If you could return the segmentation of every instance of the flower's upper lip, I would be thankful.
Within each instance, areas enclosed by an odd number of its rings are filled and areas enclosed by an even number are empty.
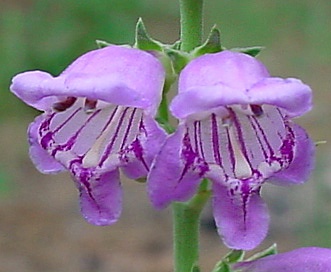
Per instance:
[[[54,77],[48,73],[40,71],[31,71],[20,74],[14,77],[10,88],[13,93],[28,104],[40,110],[46,110],[52,107],[54,103],[67,97],[83,97],[94,100],[101,100],[110,103],[124,106],[142,108],[152,115],[156,113],[161,97],[165,74],[162,64],[154,57],[150,54],[140,50],[113,45],[102,49],[91,51],[80,57],[69,66],[63,73],[56,77]]]
[[[74,74],[66,77],[52,77],[47,73],[39,71],[33,71],[20,74],[14,77],[11,89],[15,94],[27,103],[41,110],[45,110],[51,107],[59,98],[72,97],[83,97],[95,100],[101,100],[109,103],[146,109],[152,106],[152,101],[150,101],[140,93],[130,88],[123,83],[110,78],[106,75],[102,76],[93,76],[87,75],[83,76]]]
[[[256,59],[244,54],[224,51],[220,53],[205,55],[194,60],[185,67],[179,78],[179,93],[173,100],[170,106],[170,109],[174,116],[180,119],[184,119],[193,114],[206,111],[220,107],[238,104],[242,105],[253,104],[261,105],[266,104],[282,108],[288,117],[294,117],[299,116],[312,109],[312,92],[309,86],[306,85],[297,79],[291,78],[284,79],[275,77],[270,77],[263,65]]]

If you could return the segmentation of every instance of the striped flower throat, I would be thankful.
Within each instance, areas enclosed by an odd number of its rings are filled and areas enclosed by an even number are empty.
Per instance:
[[[43,148],[47,150],[49,154],[69,168],[78,161],[81,163],[81,167],[87,168],[96,167],[101,169],[104,168],[109,170],[111,166],[115,167],[121,164],[125,164],[133,157],[138,158],[148,172],[148,167],[142,155],[142,149],[139,138],[147,136],[143,120],[143,111],[137,108],[133,108],[109,104],[101,101],[69,97],[68,98],[53,105],[54,111],[48,114],[47,118],[41,124],[39,130],[40,141]]]
[[[186,134],[184,138],[183,145],[189,145],[192,151],[192,155],[200,158],[208,165],[214,178],[218,175],[217,180],[222,180],[222,182],[228,182],[234,179],[239,179],[244,180],[250,177],[254,177],[255,182],[262,181],[279,170],[288,166],[291,162],[293,158],[294,138],[293,132],[282,114],[281,110],[275,107],[266,105],[263,106],[254,105],[246,107],[238,106],[227,107],[221,114],[213,113],[201,120],[194,120],[186,123]]]

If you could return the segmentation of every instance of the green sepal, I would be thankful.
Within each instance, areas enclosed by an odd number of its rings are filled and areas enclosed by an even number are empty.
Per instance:
[[[136,26],[135,39],[135,43],[134,47],[143,50],[148,51],[152,50],[155,51],[162,51],[162,44],[159,42],[155,40],[150,37],[141,18],[139,18],[137,23]]]
[[[169,134],[173,133],[175,130],[175,128],[169,124],[169,122],[165,120],[161,117],[158,116],[155,118],[159,125]]]
[[[232,250],[223,257],[215,266],[213,271],[211,272],[230,272],[232,271],[230,265],[241,261],[243,260],[245,253],[245,251],[241,250]]]
[[[243,250],[232,250],[232,251],[228,253],[228,254],[223,257],[223,260],[227,261],[225,262],[232,264],[230,263],[235,263],[243,260],[245,253]]]
[[[277,244],[274,244],[272,245],[268,248],[262,251],[255,254],[249,258],[244,261],[251,261],[266,257],[266,256],[273,255],[278,253],[277,248]]]
[[[209,53],[216,53],[221,51],[224,50],[224,49],[221,44],[220,31],[216,26],[213,26],[207,39],[204,44],[200,45],[202,46],[197,47],[193,50],[191,54],[195,57],[196,57]]]
[[[177,41],[171,45],[168,46],[168,48],[176,50],[180,50],[181,45],[181,41],[179,40]]]
[[[252,46],[254,47],[237,48],[232,48],[231,51],[234,51],[247,54],[253,57],[255,57],[264,49],[266,48],[262,46]]]
[[[218,263],[215,267],[212,272],[232,272],[232,271],[229,264],[224,261],[222,261]]]
[[[164,48],[164,50],[165,54],[169,57],[172,63],[172,67],[173,67],[175,73],[178,75],[181,71],[187,64],[191,59],[189,55],[187,53],[177,50],[169,48]]]
[[[105,41],[101,40],[97,40],[95,41],[99,49],[102,48],[106,47],[110,45],[111,45],[111,44]]]

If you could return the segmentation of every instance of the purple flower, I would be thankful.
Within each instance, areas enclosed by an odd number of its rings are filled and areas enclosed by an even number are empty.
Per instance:
[[[302,272],[331,272],[331,249],[324,248],[310,247],[300,248],[289,252],[272,255],[256,260],[247,262],[237,263],[233,268],[239,271],[244,272],[280,272],[278,271],[287,272],[299,271]]]
[[[151,200],[157,208],[163,208],[172,201],[186,201],[195,194],[202,178],[209,178],[212,182],[214,215],[219,232],[227,246],[231,248],[249,250],[254,248],[266,237],[269,221],[268,209],[260,196],[261,185],[267,180],[280,185],[297,184],[307,180],[313,165],[314,145],[303,129],[292,122],[291,118],[299,116],[311,109],[312,100],[311,89],[300,81],[292,78],[286,79],[271,77],[265,67],[256,59],[245,54],[226,51],[204,55],[190,62],[179,76],[179,93],[173,100],[170,106],[173,115],[181,121],[175,133],[168,137],[160,152],[156,157],[148,177],[148,189]]]
[[[80,193],[80,200],[82,212],[88,222],[98,225],[106,225],[114,223],[120,215],[121,211],[122,194],[119,179],[119,166],[128,177],[134,179],[146,176],[153,158],[164,140],[166,135],[153,118],[160,102],[164,80],[164,69],[158,60],[148,53],[135,49],[112,45],[105,48],[92,51],[81,56],[56,78],[45,72],[37,71],[25,72],[14,77],[11,87],[11,91],[26,103],[44,112],[31,123],[28,130],[30,146],[30,155],[37,168],[44,173],[55,173],[65,170],[69,170]]]

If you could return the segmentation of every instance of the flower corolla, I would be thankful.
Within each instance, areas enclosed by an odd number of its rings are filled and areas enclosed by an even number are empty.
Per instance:
[[[154,119],[161,99],[165,75],[162,65],[152,54],[136,49],[120,46],[111,45],[104,48],[91,51],[81,56],[58,76],[54,77],[48,73],[40,71],[30,71],[19,74],[12,79],[11,91],[22,100],[33,107],[44,112],[31,123],[28,130],[30,149],[30,157],[38,169],[44,173],[55,173],[66,170],[70,172],[80,193],[80,201],[82,213],[88,222],[98,225],[108,225],[116,222],[121,212],[122,193],[119,177],[119,168],[121,168],[127,177],[134,179],[146,176],[152,161],[166,135]]]
[[[265,66],[258,60],[246,54],[226,50],[218,53],[203,55],[193,60],[184,68],[179,77],[179,92],[170,105],[171,112],[179,121],[179,125],[175,133],[168,137],[155,159],[148,177],[148,189],[151,200],[157,208],[163,208],[173,201],[187,201],[195,194],[202,179],[207,177],[212,183],[214,216],[218,230],[226,245],[230,248],[248,250],[255,248],[266,236],[269,222],[269,217],[266,205],[260,196],[261,186],[267,181],[282,185],[299,184],[308,179],[313,166],[314,144],[302,128],[292,122],[292,118],[300,116],[312,108],[312,96],[311,89],[299,80],[291,78],[286,79],[271,77]]]

